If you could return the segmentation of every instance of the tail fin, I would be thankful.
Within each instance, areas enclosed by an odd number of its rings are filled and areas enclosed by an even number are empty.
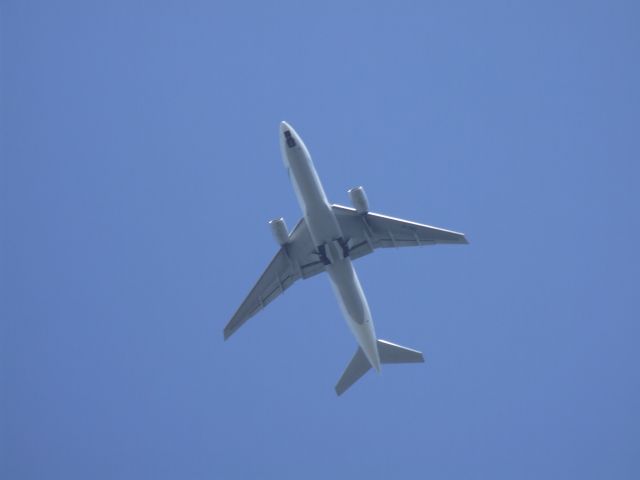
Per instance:
[[[421,363],[425,361],[422,353],[416,350],[411,349],[383,340],[377,340],[377,347],[381,363],[385,364],[394,363]],[[337,395],[341,395],[343,393],[366,373],[372,366],[359,346],[357,351],[341,377],[335,388]]]

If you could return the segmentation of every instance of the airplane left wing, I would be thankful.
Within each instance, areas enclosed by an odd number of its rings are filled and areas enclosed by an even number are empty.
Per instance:
[[[353,208],[333,204],[332,207],[344,236],[348,243],[350,258],[355,259],[368,254],[379,248],[418,246],[438,244],[468,244],[464,234],[371,212],[360,214]]]
[[[305,279],[324,271],[325,267],[315,249],[305,221],[301,219],[289,236],[289,241],[278,251],[225,328],[224,333],[225,340],[249,319],[286,290],[297,280],[301,278]]]

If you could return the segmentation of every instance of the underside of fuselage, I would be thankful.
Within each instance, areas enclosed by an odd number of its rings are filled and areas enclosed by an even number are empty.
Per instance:
[[[375,332],[368,304],[356,273],[349,257],[348,247],[334,213],[330,205],[306,147],[298,135],[285,121],[281,123],[281,148],[284,162],[287,167],[301,209],[311,235],[316,245],[319,258],[325,264],[333,289],[346,321],[371,365],[378,371],[380,367],[379,357],[377,352]]]

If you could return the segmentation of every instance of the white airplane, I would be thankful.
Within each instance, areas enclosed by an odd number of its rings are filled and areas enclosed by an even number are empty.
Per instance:
[[[357,351],[335,387],[336,394],[340,395],[373,367],[378,373],[382,363],[422,363],[424,359],[421,352],[377,339],[368,304],[351,261],[373,252],[377,248],[447,244],[468,244],[465,236],[460,233],[369,212],[367,198],[362,187],[352,188],[348,193],[355,209],[329,203],[306,147],[299,136],[288,123],[280,122],[280,140],[283,159],[304,216],[289,234],[282,218],[269,222],[280,249],[224,329],[225,340],[249,319],[299,279],[305,279],[325,271],[329,274],[332,286],[345,318],[359,345]]]

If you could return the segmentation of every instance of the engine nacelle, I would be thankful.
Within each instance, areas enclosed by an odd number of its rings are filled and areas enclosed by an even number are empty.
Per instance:
[[[288,241],[288,232],[286,224],[283,218],[278,218],[280,219],[275,219],[269,222],[272,232],[275,238],[279,245],[284,246]]]
[[[366,214],[369,210],[368,200],[365,192],[363,186],[358,186],[360,187],[353,188],[348,191],[350,198],[352,204],[356,210],[358,214]]]

